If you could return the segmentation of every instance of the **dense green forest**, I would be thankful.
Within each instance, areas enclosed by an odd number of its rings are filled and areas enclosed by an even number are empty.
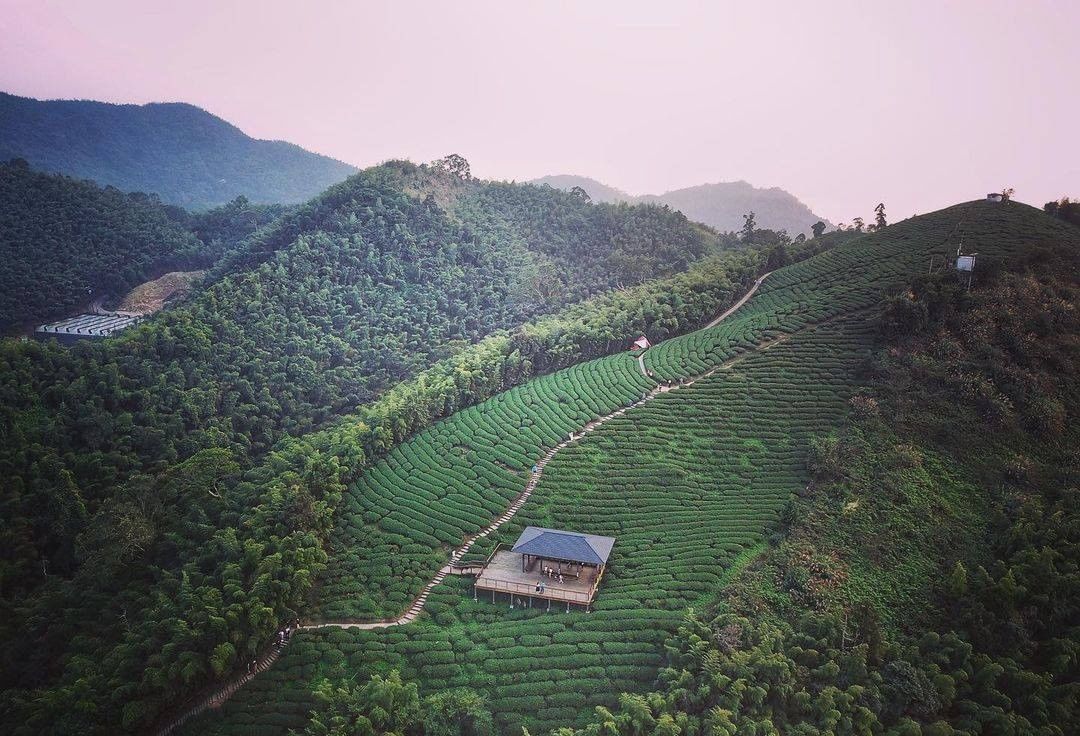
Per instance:
[[[0,334],[17,327],[60,317],[100,296],[121,294],[132,287],[167,270],[180,270],[203,267],[215,260],[203,242],[177,221],[186,214],[163,206],[155,199],[141,194],[131,194],[58,175],[48,175],[32,171],[24,160],[0,163],[0,256],[4,263],[0,285]]]
[[[202,242],[215,263],[222,257],[250,238],[258,234],[288,212],[292,211],[293,207],[280,204],[255,204],[242,195],[224,205],[207,210],[191,213],[175,206],[167,208],[173,218],[193,234]]]
[[[258,203],[300,203],[357,171],[353,166],[282,141],[266,141],[251,138],[231,124],[193,105],[176,103],[136,105],[111,104],[86,100],[39,100],[0,93],[0,161],[16,157],[26,159],[35,169],[87,179],[127,191],[155,193],[165,202],[197,210],[223,205],[242,195]]]
[[[178,207],[161,204],[156,197],[139,193],[126,194],[112,187],[101,188],[91,182],[33,171],[25,161],[17,159],[0,164],[0,253],[5,265],[0,282],[0,333],[63,317],[102,298],[106,305],[136,285],[170,270],[190,270],[212,266],[228,251],[287,211],[283,205],[255,205],[241,197],[221,207],[193,214]]]
[[[691,613],[667,646],[669,654],[655,693],[623,696],[616,710],[599,709],[593,723],[575,734],[769,734],[884,733],[892,735],[1067,734],[1080,719],[1080,504],[1079,435],[1073,418],[1080,409],[1080,325],[1075,306],[1080,296],[1080,249],[1064,240],[1059,247],[1030,250],[982,268],[972,291],[952,270],[925,276],[883,303],[875,322],[885,342],[864,367],[865,388],[852,398],[846,427],[816,440],[808,461],[815,481],[788,506],[769,551],[734,580],[714,603]]]
[[[5,342],[0,350],[4,479],[2,595],[4,636],[4,721],[40,732],[139,730],[183,694],[232,669],[266,640],[277,623],[295,615],[326,555],[322,547],[344,478],[429,421],[528,377],[626,346],[627,337],[647,328],[662,336],[692,328],[714,313],[762,267],[757,250],[706,261],[682,276],[629,288],[647,277],[673,274],[720,245],[716,236],[666,208],[592,205],[551,189],[484,183],[436,169],[398,163],[365,172],[262,228],[228,254],[204,292],[116,339],[64,349],[50,344]],[[198,221],[203,233],[231,233],[246,226],[239,201],[213,222]],[[517,329],[526,319],[618,286],[625,287],[527,328]],[[263,461],[252,464],[288,434],[301,435],[359,407],[360,413],[328,430],[280,446]]]
[[[300,435],[369,401],[390,386],[491,333],[632,280],[675,273],[716,246],[716,238],[672,211],[657,207],[593,206],[554,190],[464,181],[404,163],[362,173],[259,231],[225,258],[213,284],[186,304],[105,344],[81,344],[70,350],[55,345],[7,343],[0,346],[0,385],[6,441],[0,459],[9,477],[46,497],[71,481],[85,500],[102,499],[113,485],[138,472],[155,473],[206,448],[225,447],[244,456],[262,454],[285,434]],[[436,180],[454,195],[455,215],[439,207],[432,196],[409,196],[403,188],[408,177]],[[236,202],[217,220],[192,226],[195,231],[233,233],[230,223],[247,223],[228,214],[244,205]],[[53,559],[54,572],[71,571]]]

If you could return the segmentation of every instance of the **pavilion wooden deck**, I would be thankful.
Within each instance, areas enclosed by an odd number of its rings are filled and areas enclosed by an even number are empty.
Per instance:
[[[522,572],[522,555],[506,550],[496,550],[476,578],[475,591],[491,591],[493,595],[502,593],[516,596],[523,599],[533,599],[588,606],[594,599],[602,574],[594,568],[585,567],[582,576],[578,578],[564,576],[563,582],[559,583],[557,579],[548,577],[538,570]],[[543,592],[537,591],[536,586],[541,580],[544,584]]]

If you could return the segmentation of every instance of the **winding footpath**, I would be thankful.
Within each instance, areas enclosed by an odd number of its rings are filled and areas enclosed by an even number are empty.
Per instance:
[[[742,307],[756,292],[764,280],[774,272],[770,271],[765,273],[757,279],[750,289],[735,303],[717,317],[698,330],[711,329]],[[644,349],[638,354],[637,359],[640,371],[645,377],[652,378],[644,363],[644,356],[648,349]]]
[[[716,366],[708,371],[674,385],[657,385],[635,402],[591,421],[558,444],[549,449],[537,463],[524,489],[507,508],[505,512],[480,532],[466,538],[462,544],[451,552],[449,560],[422,589],[406,610],[396,619],[364,622],[348,621],[328,621],[303,623],[297,628],[306,630],[332,628],[370,630],[406,625],[419,617],[432,590],[453,572],[453,568],[477,541],[490,535],[512,519],[528,500],[540,481],[545,467],[557,454],[569,445],[582,439],[601,425],[668,392],[689,386],[743,359],[744,354]],[[159,736],[167,736],[188,720],[208,710],[219,707],[244,685],[274,664],[289,641],[287,638],[283,644],[275,644],[265,651],[246,671],[194,698],[193,704],[155,732]],[[761,276],[741,298],[724,312],[701,329],[712,328],[743,306],[753,295],[771,272]],[[642,374],[650,377],[644,365],[644,351],[636,357]]]
[[[700,329],[709,329],[714,327],[739,309],[754,295],[765,279],[774,272],[769,271],[759,277],[748,291],[739,300],[720,315]]]

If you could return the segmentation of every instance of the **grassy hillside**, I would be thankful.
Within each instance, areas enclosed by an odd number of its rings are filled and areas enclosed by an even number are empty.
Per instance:
[[[21,156],[41,171],[61,173],[130,191],[157,193],[165,202],[199,210],[227,203],[241,194],[258,203],[294,203],[304,201],[356,171],[352,166],[284,142],[252,139],[226,121],[189,104],[118,105],[89,101],[63,100],[43,101],[0,93],[0,161]]]
[[[723,232],[738,232],[743,226],[743,215],[753,211],[759,227],[775,230],[785,230],[793,237],[800,233],[810,236],[812,225],[820,220],[828,222],[814,213],[794,196],[780,188],[757,188],[743,181],[706,184],[671,191],[656,195],[633,196],[590,178],[570,175],[557,175],[536,179],[532,183],[568,190],[580,185],[595,201],[606,202],[649,203],[663,204],[682,212],[691,220],[703,223]]]
[[[63,316],[101,296],[121,294],[141,282],[168,270],[197,268],[213,261],[213,253],[182,224],[183,213],[175,212],[142,195],[125,194],[115,189],[102,189],[89,182],[34,172],[23,161],[0,162],[0,257],[4,264],[0,286],[0,333]]]
[[[880,342],[876,316],[885,297],[901,291],[924,271],[931,257],[953,253],[958,238],[979,251],[984,269],[1033,248],[1080,248],[1080,233],[1023,205],[974,202],[891,226],[774,273],[747,306],[716,327],[669,340],[646,353],[646,363],[662,381],[709,375],[612,420],[554,458],[529,503],[497,536],[474,550],[481,555],[495,543],[512,541],[525,524],[553,525],[619,537],[594,613],[555,613],[473,601],[466,580],[450,579],[432,593],[426,621],[385,631],[317,630],[300,634],[278,665],[237,694],[222,711],[192,724],[189,733],[276,733],[303,726],[316,701],[312,693],[322,679],[364,682],[370,674],[397,668],[425,694],[466,686],[486,695],[500,732],[516,733],[521,725],[537,730],[589,719],[593,705],[614,706],[619,692],[648,690],[664,662],[663,638],[678,629],[686,606],[707,604],[783,523],[786,503],[812,481],[807,462],[819,439],[843,426],[852,399],[868,381],[866,369]],[[505,503],[523,464],[562,437],[567,428],[638,391],[628,357],[589,364],[498,397],[402,445],[348,488],[332,552],[342,556],[322,605],[336,614],[378,610],[404,600],[439,563],[438,547],[457,541]],[[927,568],[899,569],[880,594],[902,616],[917,608],[933,575]],[[829,574],[828,560],[810,556],[804,563],[811,573]],[[962,499],[955,513],[970,511],[977,498]]]
[[[701,263],[687,273],[633,287],[644,275],[672,274],[715,247],[711,234],[664,208],[590,205],[554,190],[464,180],[424,167],[396,163],[357,175],[256,233],[230,254],[203,292],[118,338],[69,350],[46,344],[5,342],[0,353],[3,443],[0,465],[11,486],[2,501],[3,606],[5,710],[38,732],[140,730],[175,698],[233,670],[264,643],[277,622],[294,615],[325,561],[324,545],[343,482],[430,421],[536,375],[622,348],[630,333],[676,334],[700,323],[758,271],[762,258],[752,251]],[[600,295],[566,316],[523,325],[529,317],[554,312],[593,293]],[[96,704],[88,712],[75,706],[90,691]]]

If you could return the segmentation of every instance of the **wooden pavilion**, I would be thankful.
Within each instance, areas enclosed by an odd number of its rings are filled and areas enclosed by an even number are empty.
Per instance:
[[[616,538],[531,526],[526,528],[510,550],[497,547],[477,574],[474,589],[474,596],[480,591],[491,591],[493,602],[497,593],[510,594],[512,606],[516,598],[524,605],[533,605],[534,600],[546,601],[549,609],[552,601],[566,603],[567,609],[573,604],[589,607],[594,599],[612,548]]]

